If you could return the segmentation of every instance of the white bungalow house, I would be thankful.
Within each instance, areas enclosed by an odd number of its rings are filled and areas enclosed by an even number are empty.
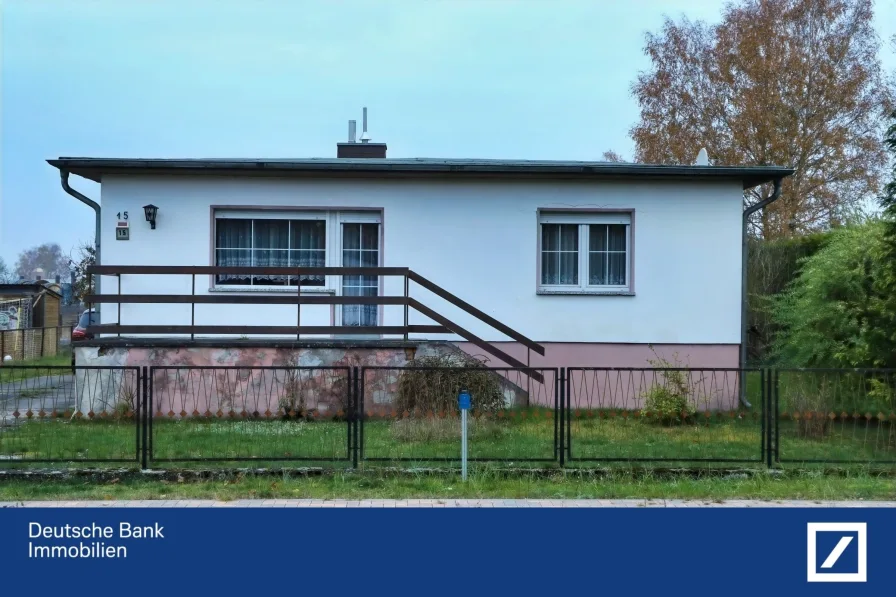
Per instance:
[[[100,293],[114,296],[101,303],[101,330],[77,350],[80,364],[213,363],[270,364],[276,351],[313,347],[406,347],[434,339],[448,340],[469,353],[485,354],[492,365],[645,367],[655,350],[669,358],[674,353],[698,367],[738,367],[741,336],[743,190],[789,176],[793,171],[779,167],[680,166],[568,161],[386,158],[385,143],[339,143],[337,159],[118,159],[61,157],[48,162],[61,171],[68,191],[70,174],[101,183],[100,254],[103,274]],[[341,297],[394,297],[383,304],[327,304]],[[348,275],[342,267],[384,267],[389,275]],[[144,206],[155,206],[154,222],[147,221]],[[279,268],[261,274],[245,268]],[[158,302],[141,295],[163,295]],[[247,346],[275,349],[252,352]]]

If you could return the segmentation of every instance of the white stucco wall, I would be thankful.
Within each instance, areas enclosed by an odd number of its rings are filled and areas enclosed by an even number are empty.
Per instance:
[[[407,266],[538,342],[578,342],[719,344],[739,342],[741,191],[737,183],[683,182],[460,182],[413,180],[310,180],[257,178],[105,177],[102,186],[102,259],[104,265],[210,265],[210,205],[321,206],[383,208],[384,266]],[[634,209],[634,296],[545,296],[536,294],[537,208],[607,208]],[[196,307],[196,324],[294,325],[295,306],[200,305]],[[122,324],[190,324],[190,305],[122,305]],[[124,276],[123,293],[190,293],[189,276]],[[412,283],[411,295],[489,341],[508,339]],[[303,325],[330,325],[330,307],[302,306]],[[130,241],[115,241],[117,213],[129,211]],[[157,228],[152,231],[143,216],[142,206],[149,203],[159,206]],[[402,325],[402,307],[385,306],[384,325]],[[402,278],[385,278],[385,295],[403,294]],[[103,323],[116,322],[117,311],[114,305],[103,306]],[[209,277],[197,276],[197,294],[208,293]],[[103,293],[115,292],[117,280],[104,276]],[[424,316],[411,312],[411,323],[429,323]]]

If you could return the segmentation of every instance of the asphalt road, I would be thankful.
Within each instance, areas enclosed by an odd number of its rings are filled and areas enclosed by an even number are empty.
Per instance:
[[[76,399],[74,375],[61,375],[57,376],[41,376],[12,382],[0,383],[0,428],[15,424],[17,420],[13,413],[19,411],[18,421],[26,420],[26,414],[29,409],[36,415],[42,409],[49,414],[54,410],[62,412],[69,408],[74,408]]]

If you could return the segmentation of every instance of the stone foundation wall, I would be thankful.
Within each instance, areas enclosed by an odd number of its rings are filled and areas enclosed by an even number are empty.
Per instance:
[[[400,369],[416,356],[458,352],[457,348],[447,343],[434,342],[417,345],[365,346],[199,346],[194,347],[160,346],[80,346],[75,349],[76,366],[127,367],[154,367],[151,382],[152,406],[155,415],[176,418],[195,416],[273,416],[285,414],[331,417],[345,415],[350,388],[348,367],[379,367],[383,369],[368,370],[363,383],[365,410],[369,412],[390,408],[397,392]],[[134,383],[122,384],[122,378],[134,375],[117,369],[78,369],[77,374],[78,410],[85,413],[110,412],[117,409],[127,410],[131,394],[121,389],[134,387]],[[500,377],[507,407],[527,406],[529,397],[524,389]]]

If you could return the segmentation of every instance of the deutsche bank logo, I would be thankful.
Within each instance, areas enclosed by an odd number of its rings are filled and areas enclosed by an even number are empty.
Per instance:
[[[807,544],[808,582],[867,582],[867,523],[807,523]]]

